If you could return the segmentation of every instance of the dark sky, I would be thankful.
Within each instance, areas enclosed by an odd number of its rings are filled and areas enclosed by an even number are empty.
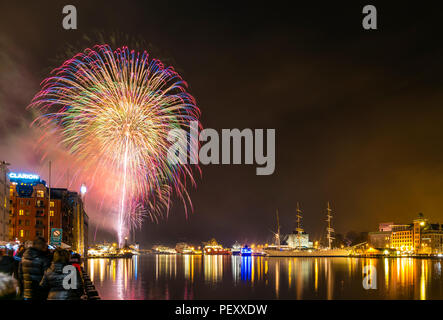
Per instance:
[[[394,1],[372,2],[378,9],[378,30],[368,32],[361,27],[363,2],[329,1],[301,5],[307,1],[129,1],[35,1],[25,5],[2,0],[0,7],[0,158],[9,161],[12,169],[44,173],[40,157],[22,146],[34,138],[29,132],[29,123],[33,116],[25,108],[45,77],[68,47],[81,48],[85,35],[94,41],[96,30],[106,37],[116,32],[144,40],[177,68],[188,83],[202,113],[202,126],[220,130],[224,128],[276,128],[276,170],[272,176],[255,176],[255,166],[204,166],[196,189],[191,191],[194,213],[186,220],[182,206],[174,206],[168,218],[156,224],[147,221],[136,238],[147,246],[156,242],[201,241],[214,237],[228,246],[235,241],[263,241],[271,237],[270,229],[275,229],[275,209],[279,209],[283,232],[289,232],[294,225],[295,205],[298,200],[304,212],[304,228],[316,239],[324,232],[326,201],[330,201],[335,215],[334,225],[338,232],[376,230],[380,221],[409,222],[421,211],[433,221],[443,222],[443,57],[441,12],[431,4],[421,5]],[[78,11],[78,30],[65,31],[61,25],[64,4],[74,4]],[[94,223],[102,223],[105,213],[90,214]],[[99,239],[106,237],[105,233],[99,232]]]

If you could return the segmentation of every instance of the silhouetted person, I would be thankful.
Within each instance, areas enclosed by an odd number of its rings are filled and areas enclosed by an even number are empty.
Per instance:
[[[19,266],[22,259],[23,255],[26,250],[25,245],[23,244],[21,245],[20,245],[16,252],[14,256],[14,276],[18,282],[19,290],[19,294],[22,298],[23,296],[23,290],[24,292],[23,284],[23,280],[20,275],[19,272]]]
[[[23,296],[25,300],[44,300],[47,296],[47,290],[45,290],[39,285],[45,271],[50,265],[50,261],[48,255],[48,248],[43,237],[37,237],[33,242],[32,247],[26,250],[23,255],[19,268],[19,276],[23,281],[23,285],[24,289]]]
[[[3,254],[0,253],[0,272],[5,273],[9,275],[13,275],[14,271],[14,263],[13,252],[12,250],[8,250]]]
[[[49,269],[47,269],[39,285],[44,288],[49,289],[48,300],[65,300],[80,299],[81,289],[80,280],[77,269],[69,264],[70,256],[69,251],[58,249],[54,253],[53,260],[51,265]],[[70,271],[75,273],[75,276],[71,279],[70,283],[65,283],[69,287],[65,289],[64,284],[64,279],[68,276],[69,272],[65,273],[64,274],[63,270],[65,266],[71,266],[72,270]],[[75,281],[75,289],[70,287],[73,281]]]

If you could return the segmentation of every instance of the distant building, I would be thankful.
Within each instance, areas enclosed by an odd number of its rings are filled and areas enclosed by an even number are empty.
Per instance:
[[[0,164],[0,240],[5,242],[9,240],[9,188],[8,169],[7,165],[8,165],[5,161],[1,161]]]
[[[429,223],[427,218],[426,220],[421,212],[416,219],[415,218],[411,224],[390,224],[390,227],[385,224],[380,224],[379,232],[373,232],[369,233],[369,244],[375,248],[381,248],[388,247],[395,250],[403,252],[408,252],[420,254],[436,254],[443,253],[443,225],[436,223]]]
[[[387,222],[383,223],[379,223],[379,231],[377,232],[369,232],[368,235],[368,240],[369,246],[370,244],[372,248],[384,249],[382,248],[390,248],[391,244],[391,240],[392,228],[395,224],[392,222]]]
[[[397,250],[404,251],[414,251],[414,236],[412,226],[411,224],[407,225],[393,225],[391,235],[391,240],[390,247]]]
[[[379,231],[382,232],[388,232],[392,231],[392,226],[395,224],[392,222],[387,222],[383,223],[380,223],[379,226]]]
[[[379,231],[377,232],[369,232],[368,235],[368,242],[371,247],[380,249],[385,248],[389,248],[390,246],[391,231]]]

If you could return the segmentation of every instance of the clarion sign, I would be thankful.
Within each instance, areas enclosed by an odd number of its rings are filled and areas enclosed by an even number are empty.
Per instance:
[[[13,173],[9,173],[9,178],[12,179],[19,179],[36,180],[40,180],[40,178],[39,176],[35,174],[19,173],[15,173],[11,172]]]

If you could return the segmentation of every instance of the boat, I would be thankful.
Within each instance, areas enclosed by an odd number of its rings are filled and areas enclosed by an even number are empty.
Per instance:
[[[204,254],[209,255],[226,255],[231,254],[231,251],[228,249],[223,248],[220,244],[217,243],[215,239],[212,239],[208,242],[207,242],[203,249]]]
[[[231,251],[232,255],[240,255],[241,253],[241,249],[242,249],[241,245],[237,242],[232,246]]]
[[[166,246],[158,245],[153,247],[153,253],[158,254],[176,254],[176,250],[173,248],[168,247]]]
[[[132,258],[132,257],[134,254],[130,248],[128,247],[122,247],[117,254],[117,257],[120,258]]]
[[[190,245],[186,244],[188,243],[180,242],[182,243],[177,243],[175,249],[178,254],[194,254],[194,247]]]
[[[263,249],[266,255],[272,257],[346,257],[351,255],[352,250],[349,248],[332,248],[332,243],[334,239],[333,234],[334,230],[332,227],[332,216],[329,202],[327,202],[327,220],[326,218],[327,226],[327,233],[326,237],[327,241],[327,247],[323,248],[316,248],[310,247],[310,243],[308,242],[308,247],[303,244],[307,242],[302,237],[306,235],[301,227],[300,221],[301,219],[301,211],[298,204],[296,210],[297,224],[295,236],[295,246],[282,245],[280,241],[280,228],[277,210],[277,233],[275,234],[276,244]]]
[[[267,256],[272,257],[345,257],[350,256],[352,250],[346,249],[342,249],[338,248],[336,249],[322,249],[300,250],[287,250],[269,249],[265,249]]]
[[[252,249],[246,245],[241,249],[241,255],[244,256],[251,256],[252,254]]]

